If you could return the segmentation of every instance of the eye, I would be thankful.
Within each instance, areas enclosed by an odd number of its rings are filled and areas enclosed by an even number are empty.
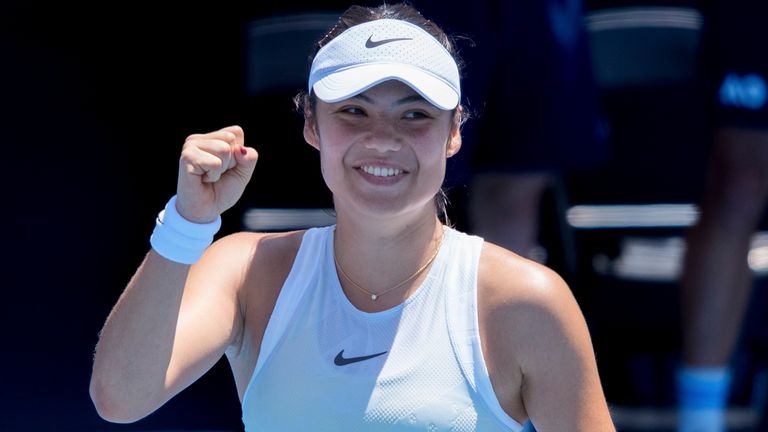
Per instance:
[[[360,107],[356,106],[345,106],[338,110],[339,113],[352,115],[359,116],[365,115],[365,111],[363,111]]]
[[[427,113],[423,111],[407,111],[403,116],[403,118],[411,120],[416,120],[420,119],[431,118],[431,116]]]

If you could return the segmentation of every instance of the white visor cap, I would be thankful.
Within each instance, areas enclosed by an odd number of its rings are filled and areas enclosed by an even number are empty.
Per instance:
[[[460,83],[458,67],[453,57],[432,35],[415,25],[405,21],[390,19],[381,19],[354,26],[346,30],[319,50],[313,61],[309,77],[309,89],[320,99],[329,103],[337,102],[359,94],[380,83],[389,80],[398,80],[408,85],[436,107],[445,110],[452,110],[458,105],[460,98]]]

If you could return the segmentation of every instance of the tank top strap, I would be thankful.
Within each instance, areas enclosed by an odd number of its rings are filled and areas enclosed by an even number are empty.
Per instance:
[[[492,414],[503,424],[513,431],[527,430],[530,425],[526,422],[526,428],[507,415],[499,403],[491,383],[482,350],[478,320],[477,294],[478,269],[484,238],[451,230],[452,242],[458,243],[451,248],[452,253],[448,259],[447,267],[457,274],[452,275],[458,283],[448,285],[446,295],[446,308],[449,334],[460,366],[467,382],[479,395]]]

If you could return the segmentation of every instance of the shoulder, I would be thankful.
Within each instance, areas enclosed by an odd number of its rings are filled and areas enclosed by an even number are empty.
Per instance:
[[[264,275],[280,271],[286,264],[290,267],[300,246],[305,231],[293,231],[273,233],[239,232],[225,236],[214,242],[206,252],[201,263],[205,267],[214,267],[220,272],[227,270],[244,275],[255,272]]]
[[[284,282],[290,271],[301,244],[305,231],[294,231],[290,232],[270,233],[241,232],[224,236],[213,243],[205,253],[202,259],[192,267],[190,279],[195,281],[195,285],[229,298],[236,303],[240,315],[239,319],[246,322],[254,321],[264,326]]]
[[[481,295],[492,303],[500,306],[511,303],[532,306],[552,306],[564,297],[570,297],[570,289],[564,280],[553,270],[534,261],[522,257],[508,250],[488,242],[484,242],[482,249],[478,272],[478,285],[481,289]]]
[[[228,291],[239,296],[240,291],[253,285],[262,285],[262,282],[275,280],[288,271],[299,248],[304,231],[294,231],[292,232],[270,233],[241,232],[227,235],[216,240],[205,252],[203,256],[190,270],[190,279],[203,284],[211,289]]]
[[[240,232],[227,235],[215,241],[206,253],[206,258],[216,258],[233,260],[243,263],[251,263],[255,260],[276,259],[288,254],[295,253],[300,245],[305,231],[293,231],[289,232],[264,233],[250,232]]]
[[[478,299],[482,321],[487,325],[486,329],[497,341],[500,337],[521,366],[536,366],[538,359],[559,349],[564,341],[580,344],[585,343],[586,326],[579,306],[570,288],[560,275],[548,267],[524,258],[498,246],[485,242],[481,256],[478,279]],[[529,343],[532,339],[540,342],[535,344]]]
[[[587,325],[576,301],[565,281],[551,269],[523,258],[491,244],[486,244],[483,249],[478,280],[478,318],[489,374],[500,401],[504,401],[509,413],[520,412],[513,409],[523,407],[526,415],[542,430],[614,430],[602,390]]]

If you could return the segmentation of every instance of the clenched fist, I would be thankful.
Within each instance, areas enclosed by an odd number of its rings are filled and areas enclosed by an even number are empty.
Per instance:
[[[243,129],[238,126],[231,126],[210,133],[189,135],[185,142],[180,156],[176,208],[180,215],[191,222],[206,223],[214,221],[221,213],[230,208],[238,201],[251,177],[258,158],[257,150],[245,146]]]

